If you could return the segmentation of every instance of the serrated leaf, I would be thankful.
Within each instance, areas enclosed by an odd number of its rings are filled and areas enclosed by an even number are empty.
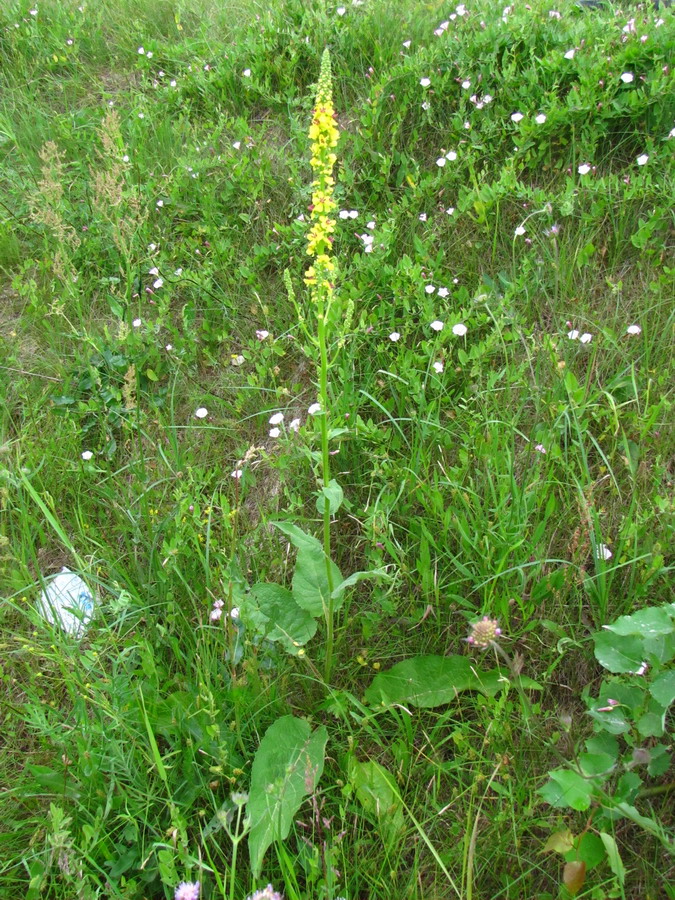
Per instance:
[[[563,884],[571,895],[575,896],[584,885],[586,873],[586,863],[581,860],[566,863],[563,873]]]
[[[449,703],[463,690],[480,690],[480,683],[468,657],[454,655],[447,657],[432,655],[411,658],[398,663],[388,670],[377,674],[364,694],[368,703],[381,703],[385,705],[391,705],[396,703],[424,708],[431,708]]]
[[[663,673],[655,679],[650,688],[650,692],[652,696],[662,707],[667,708],[675,701],[675,669]]]
[[[608,863],[612,872],[618,879],[621,885],[625,880],[625,868],[621,859],[617,843],[614,837],[604,832],[600,832],[599,836],[606,850]]]
[[[251,599],[256,605],[258,613],[265,619],[257,624],[268,640],[281,643],[290,654],[297,655],[299,649],[313,637],[317,628],[317,623],[310,613],[300,607],[291,592],[278,584],[255,584],[251,591]]]
[[[563,829],[550,835],[544,846],[540,852],[556,852],[562,854],[569,852],[574,847],[574,834],[568,829]]]
[[[315,617],[324,616],[328,607],[331,593],[326,566],[326,557],[322,545],[304,548],[298,551],[292,583],[293,595],[298,605]],[[338,585],[343,581],[342,573],[331,559],[329,564],[331,569],[333,586]],[[333,604],[333,611],[340,609],[344,596],[341,601],[339,597]]]
[[[644,659],[644,652],[641,639],[634,635],[624,636],[602,631],[594,635],[596,659],[603,667],[614,673],[625,673],[638,671]]]
[[[251,824],[248,840],[249,852],[254,881],[259,878],[264,854],[274,841],[283,840],[288,836],[294,818],[305,796],[314,790],[322,774],[327,733],[323,725],[313,732],[307,721],[287,715],[274,722],[267,730],[257,750],[253,761],[247,813]]]

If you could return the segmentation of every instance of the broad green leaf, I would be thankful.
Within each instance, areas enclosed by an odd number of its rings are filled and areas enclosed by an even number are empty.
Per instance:
[[[665,719],[667,710],[653,698],[649,698],[649,703],[646,711],[641,715],[636,724],[640,735],[644,737],[659,737],[663,736],[665,727]]]
[[[368,703],[381,703],[385,705],[400,704],[429,708],[446,704],[454,700],[459,692],[467,690],[479,690],[481,686],[470,660],[466,657],[456,655],[447,657],[431,655],[408,659],[394,665],[391,669],[377,674],[364,694]]]
[[[387,578],[389,577],[385,568],[375,569],[375,570],[356,572],[349,576],[334,588],[333,593],[333,599],[338,598],[348,588],[363,580],[378,578]]]
[[[579,759],[579,764],[582,771],[586,776],[591,776],[607,774],[611,771],[615,763],[615,758],[608,754],[604,753],[583,753]]]
[[[607,855],[608,863],[612,872],[618,879],[621,885],[625,880],[625,868],[621,859],[617,843],[614,837],[604,832],[600,832],[599,836],[605,848]]]
[[[293,595],[298,605],[315,617],[323,616],[328,607],[331,590],[329,584],[326,566],[326,556],[322,546],[317,543],[318,547],[304,548],[298,551],[292,583]],[[333,586],[338,585],[344,580],[338,567],[330,560]],[[334,611],[340,608],[342,601],[332,603]]]
[[[288,715],[277,720],[267,729],[253,760],[247,813],[250,818],[251,827],[248,837],[249,852],[254,881],[259,878],[264,854],[273,842],[287,837],[303,799],[314,790],[322,774],[327,733],[323,725],[313,732],[307,721]]]
[[[604,860],[606,855],[604,847],[598,836],[591,832],[585,832],[580,837],[575,840],[575,847],[564,855],[567,862],[578,860],[584,861],[588,870],[592,869]]]
[[[392,840],[402,829],[404,825],[402,802],[393,776],[382,766],[374,761],[360,762],[350,758],[349,765],[349,780],[366,814],[374,818],[378,824],[384,837]]]
[[[561,808],[570,807],[577,810],[585,810],[589,808],[593,790],[593,782],[584,778],[580,774],[568,769],[560,768],[549,773],[550,781],[537,791],[550,805]]]
[[[569,852],[573,848],[574,842],[574,835],[568,828],[551,834],[540,852],[549,852],[553,851],[562,854]]]
[[[675,669],[663,673],[655,679],[650,688],[650,692],[652,696],[662,707],[667,708],[675,701]]]
[[[639,610],[630,615],[620,617],[610,625],[604,626],[605,630],[609,631],[615,634],[624,636],[631,635],[636,635],[647,638],[671,633],[675,627],[667,608],[661,607],[650,607]]]
[[[614,634],[607,631],[603,631],[594,635],[596,660],[605,668],[614,673],[625,673],[638,671],[644,659],[644,652],[641,639],[634,635],[626,636]]]
[[[659,776],[665,774],[671,766],[671,756],[666,745],[659,744],[650,749],[650,760],[647,769],[650,776]]]
[[[297,655],[299,649],[313,637],[317,628],[317,623],[310,613],[300,607],[291,592],[280,585],[260,583],[254,586],[251,591],[251,598],[256,605],[262,621],[258,624],[268,640],[281,643],[289,653]]]
[[[333,478],[328,485],[322,488],[317,498],[316,505],[318,513],[323,515],[326,500],[328,500],[330,514],[333,515],[338,511],[342,504],[344,499],[344,494],[340,485]]]

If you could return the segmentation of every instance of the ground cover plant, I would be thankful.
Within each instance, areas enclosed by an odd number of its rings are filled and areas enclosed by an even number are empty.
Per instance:
[[[672,761],[675,639],[673,454],[675,13],[663,4],[466,3],[189,0],[7,0],[0,10],[0,674],[0,897],[326,900],[674,897],[675,806]],[[84,579],[94,608],[56,622],[40,598],[64,567]]]

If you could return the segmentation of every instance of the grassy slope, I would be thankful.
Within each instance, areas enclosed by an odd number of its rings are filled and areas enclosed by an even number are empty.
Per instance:
[[[637,34],[621,40],[627,15],[584,13],[565,3],[559,21],[536,1],[506,21],[485,3],[438,38],[431,32],[451,10],[373,0],[341,17],[319,3],[228,4],[109,0],[100,4],[40,3],[37,17],[12,2],[0,11],[2,208],[0,217],[1,319],[0,415],[4,685],[2,781],[7,784],[0,834],[0,885],[7,896],[23,895],[31,878],[40,896],[157,896],[202,860],[219,873],[228,870],[229,841],[199,836],[232,787],[246,788],[251,756],[268,723],[289,709],[330,726],[329,756],[320,801],[330,826],[307,810],[285,854],[269,853],[269,873],[290,897],[318,896],[323,876],[301,836],[332,845],[342,895],[355,898],[451,896],[442,865],[482,898],[557,895],[558,863],[537,853],[559,816],[536,801],[535,788],[586,731],[578,694],[599,675],[588,646],[589,629],[641,604],[669,600],[672,535],[672,139],[673,14],[637,13]],[[343,571],[390,564],[394,582],[358,590],[340,622],[334,692],[327,693],[302,662],[279,658],[268,668],[248,644],[232,685],[225,655],[232,634],[208,626],[209,604],[232,584],[287,578],[289,557],[264,523],[278,516],[313,522],[312,426],[280,448],[266,436],[271,412],[303,415],[314,398],[313,367],[280,277],[285,266],[301,284],[309,174],[305,135],[321,50],[332,49],[340,126],[339,208],[359,210],[358,222],[339,221],[340,296],[356,303],[352,333],[334,370],[335,416],[350,425],[335,464],[349,504],[335,522],[337,553]],[[357,702],[378,667],[417,653],[456,651],[476,613],[497,615],[528,674],[547,686],[527,729],[516,697],[494,703],[474,698],[438,712],[364,715]],[[44,632],[31,610],[40,575],[81,562],[107,602],[75,660],[67,640]],[[393,842],[344,790],[348,750],[393,770],[412,816]],[[643,836],[617,822],[617,835],[629,872],[625,896],[658,896],[669,862]],[[44,222],[50,204],[38,152],[50,140],[61,151],[63,194],[53,206],[78,238],[58,242]],[[376,251],[365,256],[358,236],[373,218]],[[159,777],[147,726],[156,734],[168,771]],[[606,897],[612,877],[605,865],[588,877]],[[257,448],[240,484],[229,475],[250,447]],[[104,144],[100,121],[113,110],[120,119]],[[571,326],[594,336],[586,346],[565,337]],[[478,111],[468,98],[474,90],[495,100]],[[165,285],[148,295],[151,267],[157,267]],[[250,887],[244,862],[237,874],[238,897]],[[614,551],[609,565],[594,558],[599,542]],[[424,291],[425,282],[449,287],[447,299]],[[434,160],[452,148],[459,158],[440,169]],[[458,321],[469,326],[465,340],[448,335]],[[427,324],[438,317],[447,325],[437,338]],[[598,169],[581,177],[576,168],[586,160]],[[203,404],[210,416],[199,423],[192,412]],[[318,636],[307,656],[321,656]]]

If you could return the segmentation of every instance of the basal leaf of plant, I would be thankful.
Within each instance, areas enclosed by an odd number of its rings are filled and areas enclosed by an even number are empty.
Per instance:
[[[364,694],[368,703],[380,703],[387,705],[398,703],[425,708],[431,708],[449,703],[463,690],[481,690],[480,673],[476,673],[472,664],[467,657],[454,655],[446,657],[434,655],[427,655],[404,660],[385,672],[377,674]]]
[[[610,625],[604,626],[606,630],[618,635],[638,635],[644,637],[653,637],[659,635],[668,634],[673,631],[674,626],[671,616],[666,607],[649,607],[639,610],[630,615],[620,617]]]
[[[402,804],[394,777],[385,768],[375,761],[361,762],[350,758],[349,767],[349,779],[355,791],[356,796],[366,813],[374,818],[381,830],[384,837],[391,839],[403,829],[404,822]]]
[[[290,714],[276,720],[267,730],[257,750],[253,761],[247,813],[250,818],[251,826],[248,838],[249,852],[254,881],[259,878],[265,852],[274,841],[283,840],[288,836],[293,821],[305,796],[314,790],[322,774],[327,734],[325,727],[321,726],[312,732],[309,723]]]
[[[626,636],[614,634],[607,631],[603,631],[594,635],[595,647],[595,656],[599,663],[610,672],[619,673],[636,672],[640,667],[644,658],[644,651],[641,639],[637,636],[633,635]]]

